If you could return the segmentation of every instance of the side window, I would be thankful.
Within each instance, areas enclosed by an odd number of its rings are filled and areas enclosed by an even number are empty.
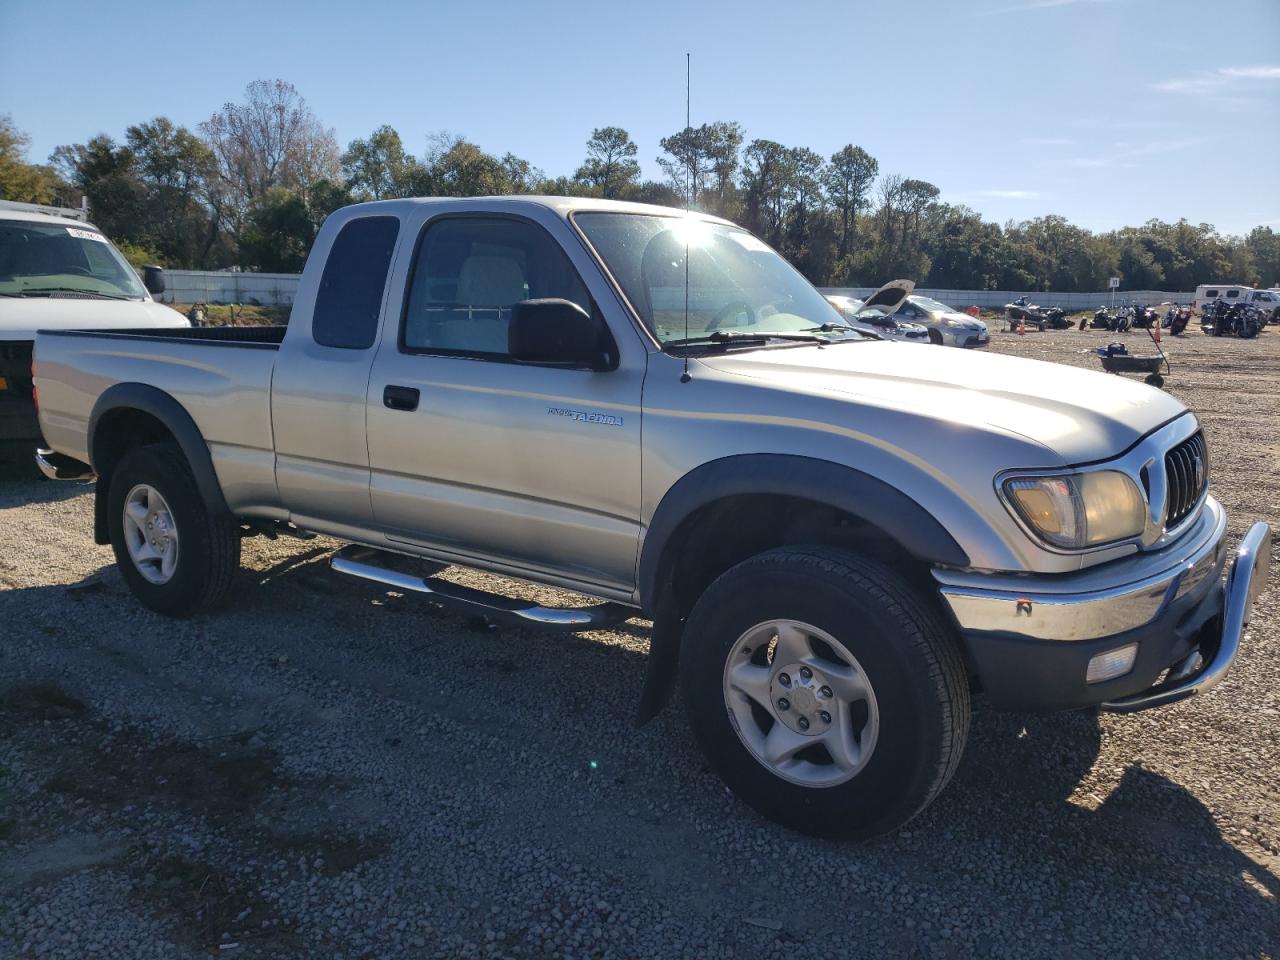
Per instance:
[[[1210,289],[1205,291],[1205,295],[1206,299],[1212,299],[1218,297],[1219,293],[1218,289]]]
[[[403,351],[501,358],[508,356],[508,329],[513,305],[527,299],[558,298],[570,300],[591,314],[594,307],[584,284],[560,247],[544,229],[529,221],[495,217],[447,217],[427,223],[416,254],[402,326],[401,341]]]
[[[1228,289],[1225,294],[1226,298],[1234,298],[1238,297],[1240,291],[1235,289]]]
[[[313,338],[319,345],[349,349],[366,349],[374,345],[387,276],[399,228],[399,218],[387,216],[371,216],[351,220],[340,229],[327,258],[316,297],[312,323]]]

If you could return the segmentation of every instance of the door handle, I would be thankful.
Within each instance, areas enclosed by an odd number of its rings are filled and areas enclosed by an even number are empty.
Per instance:
[[[384,388],[383,397],[384,406],[390,409],[405,411],[413,411],[417,409],[421,392],[416,388],[394,385],[388,385]]]

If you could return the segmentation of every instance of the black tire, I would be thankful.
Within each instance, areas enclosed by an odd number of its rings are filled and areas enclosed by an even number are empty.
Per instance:
[[[863,839],[885,833],[907,822],[934,800],[950,779],[962,755],[970,720],[970,693],[965,667],[956,641],[933,606],[917,590],[885,566],[840,549],[817,546],[798,546],[773,549],[740,563],[717,579],[698,601],[689,617],[681,647],[681,689],[692,731],[710,765],[738,797],[769,819],[806,834]],[[755,758],[733,727],[722,688],[725,666],[739,639],[754,626],[772,619],[794,619],[829,633],[856,658],[873,689],[879,712],[879,732],[869,760],[851,779],[830,787],[804,786],[782,778]]]
[[[141,446],[129,451],[111,475],[108,497],[108,518],[110,538],[118,567],[132,592],[149,609],[168,616],[185,617],[216,602],[227,592],[240,561],[241,544],[239,527],[234,517],[211,514],[200,495],[186,458],[174,443]],[[178,534],[178,559],[170,580],[155,584],[145,577],[131,558],[125,538],[124,506],[129,493],[140,483],[155,489],[169,506]]]
[[[1164,377],[1158,373],[1153,373],[1144,378],[1144,382],[1149,385],[1159,388],[1162,388],[1165,382]]]
[[[928,331],[928,337],[931,344],[936,345],[942,345],[943,341],[941,333],[934,329],[930,328]]]

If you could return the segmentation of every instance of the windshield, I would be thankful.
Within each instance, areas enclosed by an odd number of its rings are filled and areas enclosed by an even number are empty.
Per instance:
[[[136,275],[102,233],[92,229],[66,226],[62,224],[9,220],[0,222],[0,295],[27,297],[43,297],[57,295],[77,295],[90,297],[145,299],[145,292]]]
[[[909,298],[910,302],[928,312],[944,312],[953,313],[958,312],[952,307],[946,304],[928,297],[920,296],[914,296]]]
[[[711,335],[794,333],[818,329],[841,336],[857,337],[857,332],[845,325],[838,311],[777,253],[747,231],[731,226],[676,216],[595,212],[581,212],[573,220],[594,247],[649,330],[663,343]],[[688,333],[685,324],[686,247],[688,251]]]

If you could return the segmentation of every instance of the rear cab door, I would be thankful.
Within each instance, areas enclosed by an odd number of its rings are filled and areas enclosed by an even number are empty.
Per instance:
[[[406,206],[356,206],[336,212],[324,224],[308,259],[273,375],[271,410],[279,494],[288,516],[301,526],[337,533],[366,530],[374,525],[369,490],[370,469],[366,434],[366,401],[368,382],[388,293],[388,279],[404,232],[398,211]]]

